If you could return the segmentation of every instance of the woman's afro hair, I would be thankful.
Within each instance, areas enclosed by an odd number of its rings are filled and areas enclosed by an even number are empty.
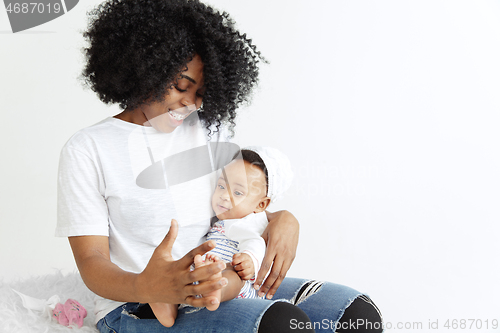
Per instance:
[[[186,65],[196,53],[201,57],[204,67],[203,71],[205,86],[203,101],[203,111],[198,116],[209,130],[213,124],[218,130],[222,122],[228,122],[232,131],[237,108],[241,103],[249,101],[251,91],[257,82],[259,70],[258,63],[265,60],[249,38],[234,29],[234,23],[226,12],[221,13],[196,0],[107,0],[89,13],[89,27],[83,34],[89,44],[84,50],[87,61],[82,76],[85,82],[98,96],[105,103],[119,103],[121,108],[132,110],[147,102],[162,101],[179,73],[186,69]]]

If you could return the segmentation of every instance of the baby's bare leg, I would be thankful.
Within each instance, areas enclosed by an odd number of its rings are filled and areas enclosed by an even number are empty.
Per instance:
[[[227,269],[222,272],[222,276],[228,278],[228,283],[221,291],[221,297],[220,301],[222,302],[230,300],[236,298],[239,294],[239,293],[245,282],[241,279],[235,270],[229,264]]]
[[[178,305],[174,304],[160,303],[149,303],[149,304],[155,315],[162,325],[166,327],[171,327],[174,325],[178,310]]]

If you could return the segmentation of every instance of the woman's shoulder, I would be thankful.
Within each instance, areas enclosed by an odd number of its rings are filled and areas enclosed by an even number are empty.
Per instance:
[[[93,149],[104,142],[107,142],[115,140],[120,140],[120,134],[130,133],[130,129],[128,129],[126,124],[120,126],[122,121],[112,117],[108,117],[92,125],[79,130],[71,136],[65,144],[63,149],[74,149],[82,151]]]

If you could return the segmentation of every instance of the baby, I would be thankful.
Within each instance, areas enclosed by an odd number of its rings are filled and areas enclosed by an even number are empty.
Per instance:
[[[245,147],[233,161],[223,168],[212,197],[212,207],[218,220],[214,223],[207,236],[207,240],[213,240],[217,243],[216,248],[206,254],[205,261],[198,254],[194,259],[195,268],[203,266],[206,262],[225,261],[228,268],[219,274],[227,278],[228,283],[223,289],[202,296],[215,296],[222,302],[236,298],[258,298],[257,292],[253,287],[253,282],[258,271],[265,254],[266,246],[264,240],[261,236],[267,226],[268,222],[265,211],[271,202],[275,202],[290,186],[293,175],[288,158],[276,149],[265,147]],[[150,305],[155,315],[163,325],[169,327],[173,325],[177,314],[177,305],[155,303]],[[216,310],[220,303],[206,307],[211,311]]]

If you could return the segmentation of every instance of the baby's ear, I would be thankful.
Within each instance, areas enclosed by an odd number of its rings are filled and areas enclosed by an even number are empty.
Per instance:
[[[265,211],[269,205],[271,200],[270,199],[269,197],[263,197],[259,202],[255,210],[254,209],[254,213],[257,213]]]

